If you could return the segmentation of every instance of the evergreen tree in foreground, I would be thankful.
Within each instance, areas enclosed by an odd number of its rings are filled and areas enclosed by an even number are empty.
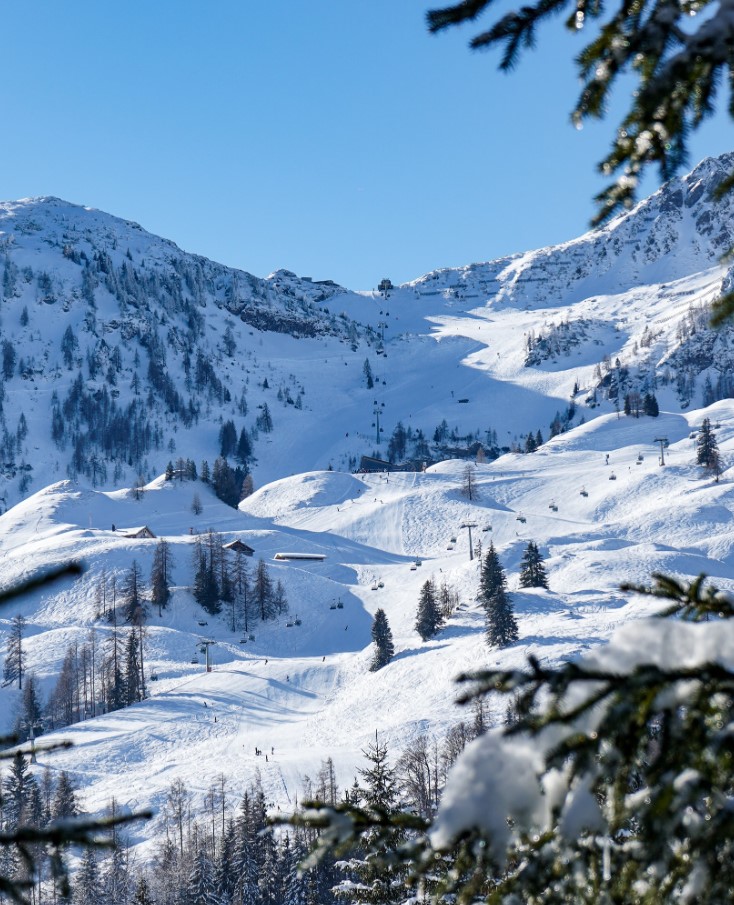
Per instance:
[[[384,831],[374,829],[368,830],[361,840],[363,844],[345,861],[337,862],[337,866],[348,875],[334,890],[338,898],[354,905],[397,905],[406,899],[405,879],[407,874],[405,867],[389,857],[391,853],[405,841],[405,831],[396,827],[392,827]],[[387,747],[380,744],[376,734],[374,745],[370,744],[364,754],[369,766],[359,770],[360,784],[354,791],[352,802],[374,813],[388,817],[398,812],[399,784],[395,770],[389,766]]]
[[[531,587],[535,587],[548,588],[547,575],[543,563],[543,558],[539,551],[536,542],[530,541],[527,546],[521,562],[520,581],[520,586],[524,588]]]
[[[384,610],[378,609],[375,615],[371,632],[376,649],[370,667],[370,671],[376,671],[388,664],[394,655],[394,647],[392,635]]]
[[[439,606],[436,586],[434,581],[430,579],[424,583],[421,590],[415,625],[416,630],[424,641],[428,640],[434,637],[442,627],[445,622]]]

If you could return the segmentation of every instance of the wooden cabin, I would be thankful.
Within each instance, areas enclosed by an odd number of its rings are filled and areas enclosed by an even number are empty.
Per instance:
[[[231,550],[235,552],[249,556],[254,556],[254,549],[239,539],[234,540],[223,545],[224,549]]]
[[[149,527],[144,525],[143,527],[122,529],[120,533],[124,538],[139,539],[154,539],[156,536]]]

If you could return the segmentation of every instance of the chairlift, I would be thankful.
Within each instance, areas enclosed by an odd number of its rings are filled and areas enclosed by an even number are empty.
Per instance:
[[[208,624],[209,623],[205,620],[198,620],[198,625],[201,626],[207,626]]]
[[[300,626],[302,625],[302,621],[300,618],[296,618],[294,621],[294,625],[296,626]]]
[[[339,600],[336,605],[336,608],[339,609],[343,609],[344,607],[343,601]]]
[[[374,582],[371,587],[371,590],[375,591],[378,590],[378,586],[377,582]]]
[[[416,571],[417,569],[417,567],[414,563],[410,565],[410,570],[412,571]]]
[[[255,635],[253,634],[249,634],[248,637],[249,641],[254,642],[255,640]]]
[[[488,532],[492,531],[492,526],[488,524],[489,525],[485,525],[482,529],[482,532]]]
[[[616,481],[616,475],[613,471],[609,476],[609,480]]]
[[[516,516],[516,520],[522,523],[526,523],[526,517],[521,513]]]
[[[384,589],[384,582],[380,580],[379,582],[378,580],[378,588],[382,589],[383,587]]]
[[[555,512],[559,511],[558,510],[558,507],[554,500],[549,503],[549,509],[550,509]]]
[[[150,681],[157,681],[159,677],[158,678],[158,674],[154,672],[150,674]]]
[[[449,550],[453,550],[454,548],[453,544],[449,544],[446,549]]]
[[[291,621],[287,622],[286,623],[286,627],[293,627],[294,625],[295,624]]]
[[[585,488],[582,488],[580,492],[580,496],[581,495],[584,497],[588,497],[588,490],[587,492]]]
[[[332,603],[330,606],[330,610],[335,610],[337,609],[337,605],[336,603]]]
[[[199,664],[199,660],[198,655],[194,654],[191,659],[191,664]]]
[[[248,639],[246,637],[242,637],[239,641],[240,644],[246,644]]]
[[[452,543],[452,544],[457,542],[457,538],[456,536],[452,536],[451,538],[450,536],[450,543]]]
[[[418,567],[422,566],[422,560],[419,558],[415,560],[415,565]]]

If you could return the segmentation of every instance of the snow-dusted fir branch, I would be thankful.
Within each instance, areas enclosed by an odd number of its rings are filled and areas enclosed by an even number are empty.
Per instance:
[[[687,159],[689,133],[714,111],[718,83],[728,75],[734,58],[734,1],[726,0],[714,4],[713,0],[643,0],[634,4],[604,5],[595,0],[538,0],[502,15],[469,42],[473,48],[502,47],[500,70],[512,70],[524,49],[534,47],[538,25],[551,16],[567,11],[566,27],[580,32],[591,19],[598,21],[597,34],[582,50],[576,60],[583,87],[571,118],[580,129],[585,119],[604,117],[611,92],[620,76],[632,74],[637,84],[607,156],[598,166],[603,175],[617,174],[616,179],[597,196],[598,210],[594,223],[598,224],[633,204],[641,171],[652,162],[658,165],[663,178],[669,179]],[[465,0],[427,13],[428,29],[434,32],[475,19],[493,8],[492,0]],[[723,188],[727,191],[734,183],[734,173]],[[691,26],[694,16],[699,16],[697,29]]]

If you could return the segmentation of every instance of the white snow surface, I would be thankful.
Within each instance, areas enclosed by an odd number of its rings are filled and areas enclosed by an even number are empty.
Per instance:
[[[101,644],[111,628],[95,616],[94,586],[102,570],[122,576],[135,558],[147,577],[157,540],[123,538],[125,528],[145,524],[170,543],[174,557],[174,597],[163,617],[150,613],[146,650],[147,670],[160,678],[148,684],[149,699],[130,708],[79,723],[50,736],[72,739],[73,749],[38,755],[41,767],[70,770],[81,787],[86,808],[96,812],[115,796],[123,807],[161,806],[172,781],[182,777],[200,800],[220,773],[228,775],[231,802],[258,773],[274,808],[291,809],[302,793],[304,773],[314,777],[323,758],[333,757],[341,785],[350,784],[367,743],[377,730],[395,756],[416,733],[442,734],[465,714],[456,706],[454,678],[464,670],[489,666],[520,667],[530,652],[548,664],[591,653],[621,625],[627,634],[630,660],[648,651],[651,634],[639,620],[653,605],[619,593],[620,580],[646,581],[654,570],[679,575],[711,574],[722,589],[733,591],[732,555],[734,496],[727,472],[718,484],[700,475],[689,434],[706,414],[717,420],[721,450],[727,459],[734,435],[734,401],[726,400],[706,411],[662,415],[658,420],[603,416],[552,440],[533,455],[509,454],[477,468],[479,499],[471,503],[459,493],[464,462],[446,461],[422,473],[359,475],[320,471],[284,478],[260,489],[234,511],[216,499],[206,485],[156,479],[137,502],[125,491],[101,492],[62,482],[47,487],[0,517],[0,557],[4,585],[12,585],[51,565],[75,559],[88,569],[82,577],[30,594],[0,611],[4,631],[17,611],[28,619],[28,664],[48,693],[68,646],[94,629]],[[212,526],[228,540],[241,537],[284,583],[290,604],[289,615],[254,627],[255,640],[241,645],[242,629],[232,632],[226,611],[216,618],[202,612],[191,596],[193,534]],[[495,543],[507,571],[520,628],[520,642],[504,650],[486,649],[483,612],[477,603],[478,561],[469,559],[467,533],[458,527],[470,518],[477,524],[473,538]],[[457,586],[462,603],[436,639],[423,643],[413,628],[420,585],[431,576]],[[385,609],[397,644],[395,660],[378,672],[369,672],[371,619],[378,606]],[[530,539],[537,541],[547,563],[551,590],[519,589],[517,573],[522,552]],[[680,663],[698,655],[692,641],[658,631],[660,656]],[[190,662],[200,638],[214,639],[212,673]],[[11,728],[18,699],[17,688],[1,689],[3,728]],[[274,562],[278,550],[324,553],[324,562]],[[659,466],[654,438],[663,433],[670,439],[665,468]],[[198,518],[189,511],[193,492],[199,492],[205,510]],[[144,845],[155,824],[135,829],[134,841]],[[732,649],[722,632],[716,651]],[[536,770],[537,756],[528,750],[528,770]],[[510,789],[505,777],[491,794]],[[529,820],[538,802],[528,799]],[[505,714],[494,701],[496,721]],[[255,747],[274,755],[255,757]],[[302,625],[286,626],[297,614]]]
[[[521,667],[530,652],[546,664],[602,653],[601,647],[619,628],[634,660],[651,636],[643,621],[655,605],[618,591],[621,581],[647,582],[654,571],[689,577],[705,572],[724,590],[734,594],[734,399],[702,407],[700,388],[683,411],[672,386],[658,385],[659,419],[620,417],[606,399],[588,406],[598,364],[619,358],[624,367],[662,371],[677,349],[680,327],[732,277],[717,260],[727,240],[731,211],[713,218],[709,191],[731,160],[705,162],[613,223],[566,245],[426,275],[389,295],[316,285],[280,270],[263,281],[195,257],[125,221],[50,198],[0,204],[0,245],[18,267],[17,289],[2,302],[2,332],[29,364],[25,374],[6,379],[3,410],[12,431],[23,412],[29,429],[16,463],[0,463],[0,589],[74,559],[86,572],[0,606],[0,647],[17,612],[27,617],[26,661],[48,696],[67,650],[94,630],[101,649],[111,630],[98,616],[95,589],[102,573],[121,579],[135,559],[147,580],[157,540],[124,538],[125,530],[146,525],[173,551],[173,600],[162,616],[150,610],[145,651],[149,699],[125,710],[89,719],[49,736],[73,740],[73,749],[39,754],[39,769],[72,771],[88,811],[101,811],[114,796],[123,807],[161,806],[172,781],[183,778],[199,803],[222,772],[232,807],[258,773],[273,809],[291,810],[324,759],[332,756],[342,788],[350,784],[376,730],[394,757],[418,734],[441,736],[467,714],[454,704],[456,675],[478,667]],[[157,404],[150,413],[161,433],[143,468],[147,489],[139,502],[126,490],[138,472],[123,462],[119,479],[64,481],[71,452],[51,442],[49,426],[53,392],[63,399],[99,342],[91,321],[122,360],[113,386],[121,404],[133,398],[130,381],[147,367],[144,338],[157,328],[168,351],[168,373],[178,389],[188,386],[179,346],[185,318],[181,311],[120,307],[107,289],[98,286],[93,318],[78,295],[80,266],[61,252],[67,242],[91,255],[104,249],[117,266],[129,259],[150,281],[175,281],[176,268],[202,274],[200,349],[216,366],[232,397],[220,405],[201,395],[199,420],[187,428]],[[288,616],[251,628],[252,642],[227,617],[205,615],[191,596],[193,542],[210,528],[249,544],[285,587],[290,606]],[[578,409],[571,428],[530,455],[508,453],[477,467],[479,498],[471,503],[460,492],[465,461],[448,459],[416,473],[351,474],[349,459],[386,450],[386,439],[398,420],[429,437],[443,419],[460,434],[495,430],[502,448],[547,425],[573,396]],[[219,502],[206,484],[162,480],[166,462],[179,456],[215,460],[222,421],[249,427],[267,402],[275,429],[256,438],[252,468],[257,490],[235,510]],[[492,538],[508,575],[521,638],[506,650],[489,650],[484,641],[484,614],[477,602],[478,560],[470,560],[466,524],[485,548]],[[413,627],[420,587],[431,576],[458,589],[461,606],[435,639],[423,643]],[[585,323],[586,337],[567,352],[526,367],[527,338],[565,321]],[[695,433],[706,416],[714,425],[725,469],[717,484],[695,465]],[[370,672],[372,616],[383,607],[395,638],[396,658],[379,672]],[[518,566],[529,539],[546,558],[551,590],[518,588]],[[467,809],[456,783],[447,789],[444,813],[472,812],[500,826],[488,799],[504,795],[502,779]],[[695,633],[662,635],[653,651],[678,661],[697,656]],[[303,318],[316,332],[298,337],[255,324],[264,311]],[[17,688],[1,687],[0,732],[13,727],[20,697]],[[568,832],[595,816],[580,788],[566,813]],[[158,818],[131,829],[132,840],[147,858]],[[59,341],[70,323],[80,343],[70,369],[62,361]],[[543,821],[531,784],[516,820]],[[460,768],[466,777],[486,746],[499,744],[492,735],[471,748]],[[192,661],[201,639],[212,639],[213,672]],[[52,297],[22,275],[24,266],[50,274]],[[324,561],[274,561],[280,551],[323,554]],[[373,407],[381,405],[385,434],[378,445]],[[444,841],[458,826],[448,815],[436,830]],[[229,325],[237,353],[225,355],[221,339]],[[362,368],[369,358],[377,382],[368,390]],[[537,772],[537,753],[527,750],[525,773]],[[32,475],[29,497],[18,490],[21,474]],[[495,724],[505,717],[499,701],[489,701]],[[236,403],[245,389],[249,412],[245,419]],[[669,441],[661,468],[658,437]],[[85,381],[102,393],[106,377]],[[192,515],[194,493],[204,510]]]

